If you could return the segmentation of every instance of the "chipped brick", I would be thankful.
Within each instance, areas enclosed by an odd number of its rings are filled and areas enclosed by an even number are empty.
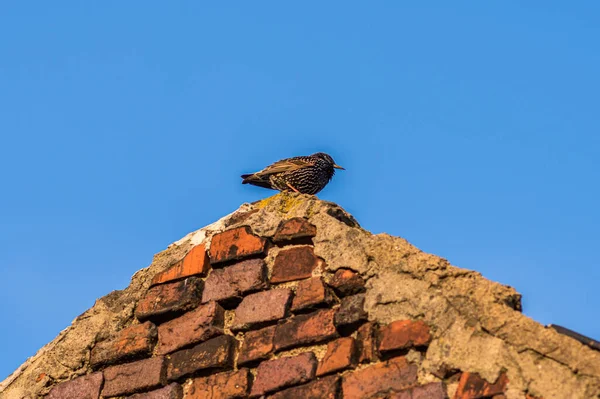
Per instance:
[[[344,296],[351,295],[365,291],[365,282],[361,276],[357,273],[349,269],[338,269],[332,278],[329,282],[329,284],[340,297]]]
[[[435,382],[415,387],[390,395],[388,399],[446,399],[447,397],[444,387],[443,383],[439,382]]]
[[[154,357],[151,358],[125,364],[110,367],[104,370],[104,386],[102,392],[102,397],[108,397],[129,394],[154,388],[164,384],[165,380],[164,375],[164,357]]]
[[[342,299],[341,305],[336,314],[335,319],[335,323],[338,328],[352,328],[364,321],[367,321],[368,315],[364,309],[365,294],[359,294],[347,297]]]
[[[151,286],[158,284],[172,281],[196,275],[201,276],[205,276],[210,269],[210,263],[208,255],[203,243],[192,248],[188,254],[183,259],[157,275],[152,279]]]
[[[243,343],[240,349],[238,360],[238,366],[259,360],[265,359],[268,355],[272,353],[274,348],[273,342],[276,328],[276,326],[271,326],[255,331],[249,331],[245,334]]]
[[[308,314],[296,316],[277,326],[275,334],[274,342],[276,350],[280,350],[303,345],[318,343],[338,335],[333,322],[335,311],[330,309],[324,309]]]
[[[316,227],[310,223],[305,219],[301,217],[289,219],[281,222],[278,227],[273,238],[273,241],[278,244],[295,242],[300,241],[305,241],[316,236]]]
[[[273,391],[292,385],[304,383],[314,378],[316,366],[316,360],[315,355],[311,352],[306,352],[296,356],[281,358],[260,363],[257,369],[256,378],[253,384],[250,397],[260,396]]]
[[[264,261],[260,259],[249,259],[223,269],[216,269],[212,271],[206,280],[201,302],[216,301],[224,301],[236,298],[246,293],[263,289],[267,287],[266,277],[267,271]]]
[[[98,342],[93,348],[91,352],[90,363],[93,368],[97,367],[101,365],[111,364],[140,357],[150,356],[156,339],[157,331],[155,326],[150,322],[146,322],[141,324],[131,326],[124,329],[117,333],[115,337],[109,340]]]
[[[194,379],[186,389],[185,395],[185,399],[220,399],[243,398],[247,397],[249,388],[251,381],[251,375],[248,369],[242,368],[241,370],[220,373],[201,378]]]
[[[338,396],[340,381],[339,376],[330,376],[298,386],[286,389],[276,393],[268,398],[270,399],[336,399]]]
[[[369,363],[377,358],[375,337],[376,331],[376,325],[372,322],[368,322],[358,328],[357,332],[358,356],[358,363]]]
[[[317,376],[320,376],[334,372],[340,371],[354,366],[356,359],[355,352],[356,354],[356,346],[354,338],[350,337],[344,337],[328,343],[326,353],[323,359],[319,364],[317,370]]]
[[[224,309],[215,302],[210,302],[163,324],[159,325],[158,330],[158,335],[157,354],[161,355],[166,354],[186,346],[201,342],[218,335],[223,334],[224,320]]]
[[[167,362],[167,377],[169,381],[176,380],[182,377],[190,375],[200,370],[216,368],[227,368],[232,366],[237,341],[232,337],[228,335],[222,335],[190,348],[178,351],[171,354]]]
[[[163,321],[164,319],[174,317],[197,306],[200,302],[203,284],[202,280],[196,277],[189,277],[184,280],[163,284],[150,288],[142,299],[138,303],[135,311],[136,317],[140,320],[144,320],[149,319],[153,321]]]
[[[172,383],[164,387],[148,392],[131,395],[128,399],[182,399],[183,395],[183,391],[182,386],[176,383]]]
[[[490,397],[496,395],[503,394],[506,389],[508,383],[508,379],[505,373],[500,374],[497,380],[492,385],[475,373],[464,372],[461,376],[457,390],[455,395],[455,399],[477,399]]]
[[[292,310],[296,311],[328,304],[333,301],[333,297],[325,285],[320,277],[316,277],[301,281],[297,285],[296,294],[292,303]]]
[[[263,323],[277,320],[285,317],[292,297],[292,291],[288,289],[275,289],[273,290],[260,292],[249,295],[245,297],[235,311],[234,322],[232,328],[234,330],[243,330]]]
[[[431,340],[431,336],[427,324],[422,321],[400,320],[391,323],[386,326],[381,327],[379,335],[379,351],[383,352],[427,345]]]
[[[311,277],[313,271],[324,262],[314,254],[314,249],[309,246],[302,246],[283,250],[279,252],[275,258],[273,268],[271,279],[271,283],[279,283],[303,279]]]
[[[103,376],[101,372],[94,373],[79,377],[72,380],[61,383],[52,388],[52,389],[46,397],[46,399],[98,399],[100,395],[100,391],[103,383]]]
[[[378,363],[344,376],[342,387],[344,399],[357,399],[368,398],[380,393],[387,392],[391,390],[396,391],[408,388],[416,384],[417,380],[417,366],[411,363],[408,363],[405,357],[397,357],[385,362]]]
[[[252,256],[262,256],[266,255],[267,247],[267,240],[253,234],[249,226],[243,226],[215,234],[212,238],[209,254],[211,264],[214,264],[237,260]]]

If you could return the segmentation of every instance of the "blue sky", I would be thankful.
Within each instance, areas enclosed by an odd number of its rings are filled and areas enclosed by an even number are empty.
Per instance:
[[[596,338],[600,337],[598,282],[600,278],[599,137],[600,52],[597,2],[444,2],[409,4],[402,2],[249,2],[208,7],[200,2],[110,1],[99,3],[67,1],[47,3],[3,2],[0,6],[0,168],[2,191],[0,198],[0,354],[1,380],[103,295],[127,286],[132,273],[149,264],[153,255],[172,242],[236,209],[240,204],[269,196],[274,192],[241,185],[239,176],[283,157],[326,151],[345,168],[319,196],[343,205],[367,230],[402,236],[425,251],[445,257],[455,265],[479,271],[488,278],[513,286],[524,295],[524,313],[543,323],[557,323]]]

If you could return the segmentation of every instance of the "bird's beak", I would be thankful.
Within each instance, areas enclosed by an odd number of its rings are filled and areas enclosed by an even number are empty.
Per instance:
[[[336,164],[335,164],[332,166],[336,169],[339,169],[344,170],[346,169]]]

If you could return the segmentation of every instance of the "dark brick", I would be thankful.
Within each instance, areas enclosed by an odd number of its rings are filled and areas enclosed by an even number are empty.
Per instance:
[[[170,318],[194,308],[200,303],[203,284],[202,280],[196,277],[189,277],[187,279],[175,282],[163,284],[150,288],[142,299],[138,302],[135,313],[137,318],[140,320],[164,321],[164,319]]]
[[[359,399],[372,397],[380,393],[392,391],[399,391],[414,386],[417,382],[417,366],[407,362],[406,357],[397,357],[385,362],[378,363],[344,376],[342,384],[343,395],[344,399]]]
[[[503,394],[506,389],[508,383],[508,379],[505,373],[500,374],[497,380],[492,385],[475,373],[464,372],[461,376],[457,390],[455,395],[455,399],[475,399],[491,397],[495,395]]]
[[[376,325],[372,322],[368,322],[361,326],[357,331],[357,335],[358,353],[359,351],[358,360],[359,363],[369,363],[377,358],[375,337],[376,333]]]
[[[319,364],[317,370],[317,376],[321,376],[327,374],[340,371],[352,367],[356,364],[356,346],[354,338],[350,337],[344,337],[328,343],[326,353],[323,359]]]
[[[193,348],[181,350],[171,354],[167,362],[167,377],[169,381],[176,380],[182,377],[190,375],[200,370],[232,367],[237,340],[231,336],[227,335],[222,335],[195,346]]]
[[[108,397],[129,394],[151,389],[165,384],[164,361],[164,357],[154,357],[151,358],[125,364],[110,367],[104,370],[104,386],[102,392],[103,397]]]
[[[288,289],[275,289],[273,290],[260,292],[249,295],[245,297],[235,311],[235,316],[232,330],[243,330],[263,323],[277,320],[285,317],[292,297],[292,291]]]
[[[302,246],[283,250],[279,252],[275,258],[273,268],[271,279],[271,283],[279,283],[308,278],[312,276],[312,272],[318,267],[325,263],[314,254],[314,249],[309,246]]]
[[[128,399],[182,399],[183,395],[183,391],[182,386],[176,383],[172,383],[164,387],[148,392],[131,395]]]
[[[365,282],[361,276],[357,273],[349,269],[338,269],[332,278],[329,282],[329,284],[339,296],[344,296],[351,295],[365,291]]]
[[[391,323],[386,326],[381,327],[379,335],[379,351],[383,352],[410,348],[427,345],[431,340],[431,336],[429,332],[429,327],[423,321],[399,320]]]
[[[152,280],[151,285],[169,282],[196,275],[201,276],[205,276],[210,269],[210,263],[208,255],[203,243],[192,248],[188,254],[180,261],[176,263],[163,272],[157,274]]]
[[[268,397],[271,399],[337,399],[340,386],[340,380],[338,376],[329,376],[306,384],[286,389]]]
[[[96,343],[91,352],[90,363],[93,367],[97,367],[101,365],[111,364],[140,357],[150,356],[156,340],[157,332],[156,327],[150,322],[146,322],[141,324],[131,326],[122,330],[112,339]]]
[[[100,395],[100,391],[103,383],[103,376],[101,372],[94,373],[79,377],[72,380],[61,383],[55,386],[46,397],[46,399],[98,399]]]
[[[289,219],[281,222],[278,227],[273,238],[274,242],[279,244],[300,241],[306,241],[306,240],[316,236],[316,226],[312,225],[306,219],[299,217]]]
[[[268,355],[272,353],[274,348],[273,342],[276,328],[276,326],[271,326],[255,331],[249,331],[245,334],[243,343],[240,349],[238,360],[238,366],[259,360],[265,359]]]
[[[329,304],[333,301],[333,297],[325,285],[320,277],[314,277],[307,280],[300,281],[297,286],[296,293],[292,303],[292,310],[295,311],[316,307],[320,305],[325,305]]]
[[[236,298],[246,293],[267,288],[267,284],[266,280],[267,272],[266,266],[263,260],[259,259],[253,259],[244,261],[223,269],[216,269],[212,271],[206,280],[201,302],[207,302],[212,300],[219,301],[224,301]]]
[[[160,355],[167,354],[183,347],[198,343],[219,335],[223,334],[224,322],[224,309],[215,302],[210,302],[163,324],[159,325],[158,330],[158,342],[156,352]]]
[[[224,372],[206,377],[193,379],[190,385],[186,388],[185,399],[220,399],[243,398],[247,397],[251,381],[251,375],[248,369],[243,368],[237,371]]]
[[[292,385],[300,384],[308,381],[314,378],[316,366],[316,358],[312,352],[306,352],[299,355],[291,357],[286,357],[263,362],[258,366],[255,380],[253,384],[250,397],[256,397]]]
[[[435,382],[424,385],[415,387],[390,395],[388,399],[446,399],[447,397],[445,389],[441,382]]]
[[[324,309],[308,314],[296,316],[277,326],[275,334],[274,342],[276,350],[280,350],[303,345],[318,343],[338,335],[333,322],[335,311],[330,309]]]
[[[357,294],[355,295],[346,297],[342,299],[341,305],[335,316],[335,325],[339,328],[352,328],[364,321],[368,320],[368,315],[364,309],[365,294]]]
[[[241,259],[252,256],[265,256],[268,248],[266,239],[257,236],[253,234],[249,226],[243,226],[215,234],[212,238],[209,254],[211,263],[214,264]]]

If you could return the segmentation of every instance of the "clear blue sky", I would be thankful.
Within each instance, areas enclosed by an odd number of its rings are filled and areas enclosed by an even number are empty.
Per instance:
[[[1,2],[0,7],[0,168],[2,193],[0,197],[0,380],[107,292],[126,287],[133,273],[149,264],[153,255],[174,241],[236,209],[241,204],[274,194],[270,191],[241,185],[239,176],[283,157],[327,151],[345,168],[319,196],[343,205],[370,231],[402,236],[423,250],[443,256],[455,265],[479,271],[486,277],[515,287],[524,297],[524,313],[545,324],[554,322],[596,338],[600,337],[599,297],[600,191],[600,106],[599,4],[593,1],[471,2],[466,3],[432,2],[408,5],[404,2],[243,2],[230,7],[201,5],[197,2],[118,1],[64,2]]]

